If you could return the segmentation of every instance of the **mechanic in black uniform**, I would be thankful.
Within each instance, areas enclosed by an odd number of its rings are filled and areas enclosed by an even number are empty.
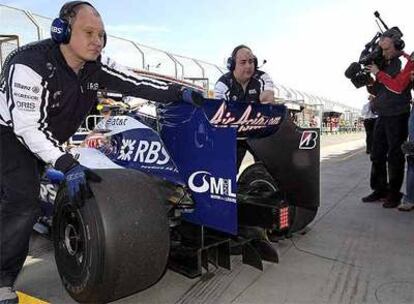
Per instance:
[[[220,99],[249,102],[250,103],[274,103],[274,85],[272,80],[268,74],[258,69],[258,64],[257,59],[250,48],[244,45],[236,46],[227,61],[227,66],[229,72],[220,77],[215,85],[214,96],[216,99]],[[237,149],[237,168],[239,168],[248,148],[248,146],[245,140],[238,140]]]
[[[374,137],[371,155],[372,164],[370,181],[370,185],[373,191],[370,195],[362,198],[362,202],[373,202],[382,199],[386,201],[382,204],[384,208],[394,208],[399,205],[402,195],[400,191],[403,182],[405,159],[402,151],[401,146],[407,138],[408,132],[408,120],[409,116],[411,95],[409,87],[401,92],[396,92],[377,80],[368,89],[375,97],[372,103],[372,109],[374,113],[378,115],[374,132]],[[385,65],[380,69],[394,78],[401,70],[402,63],[400,59],[404,45],[400,34],[392,29],[390,29],[383,34],[378,45],[382,48],[382,53],[385,60]],[[380,70],[375,64],[367,67],[375,76]]]
[[[140,77],[100,54],[106,42],[106,37],[103,22],[98,12],[91,4],[81,1],[70,1],[62,7],[59,17],[53,21],[51,29],[52,38],[24,46],[13,52],[6,60],[0,78],[0,211],[0,304],[18,303],[18,299],[14,291],[13,286],[27,256],[31,231],[39,210],[40,175],[45,165],[49,164],[64,173],[70,201],[78,208],[89,195],[86,179],[91,178],[98,182],[100,178],[78,163],[71,154],[67,153],[62,146],[75,132],[97,102],[97,89],[104,88],[117,91],[129,95],[164,103],[181,100],[198,105],[204,100],[201,94],[167,82]]]

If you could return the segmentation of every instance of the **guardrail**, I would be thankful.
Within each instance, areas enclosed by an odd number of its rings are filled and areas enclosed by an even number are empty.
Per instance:
[[[133,69],[142,70],[171,77],[183,81],[190,82],[203,88],[211,98],[214,86],[218,78],[227,71],[224,67],[198,59],[179,55],[123,38],[108,34],[108,43],[103,52],[118,62]],[[37,40],[50,38],[50,24],[53,19],[24,10],[0,4],[0,34],[11,35],[17,35],[21,45]],[[343,112],[347,121],[352,121],[359,117],[360,110],[339,103],[324,97],[313,95],[303,91],[287,87],[280,83],[276,83],[275,91],[276,99],[281,102],[286,102],[289,109],[289,104],[295,104],[291,111],[297,111],[297,107],[307,109],[302,114],[299,120],[304,121],[310,119],[312,115],[318,116],[321,120],[323,112]],[[10,45],[6,48],[0,44],[0,64],[16,45]]]

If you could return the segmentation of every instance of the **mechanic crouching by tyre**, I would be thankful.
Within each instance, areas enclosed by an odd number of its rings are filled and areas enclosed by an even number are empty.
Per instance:
[[[406,140],[408,132],[408,120],[410,109],[410,103],[411,97],[410,88],[406,88],[400,92],[396,92],[391,88],[380,81],[381,77],[381,73],[386,73],[393,77],[399,74],[401,70],[401,62],[399,58],[403,53],[404,44],[399,33],[390,29],[383,34],[378,45],[382,48],[382,54],[385,60],[384,66],[381,70],[374,64],[368,66],[369,71],[378,77],[369,90],[371,94],[375,96],[372,109],[378,116],[374,132],[374,140],[371,155],[372,164],[370,184],[373,192],[369,195],[361,199],[364,202],[372,202],[384,199],[383,208],[394,208],[399,205],[402,195],[400,191],[403,182],[405,158],[401,149],[402,143]]]
[[[52,22],[51,33],[52,38],[26,45],[13,52],[6,60],[0,77],[0,174],[0,304],[19,303],[14,288],[14,284],[27,256],[32,228],[39,210],[40,175],[45,165],[51,165],[64,173],[69,198],[74,208],[79,208],[91,194],[88,188],[87,179],[98,182],[100,178],[91,171],[79,164],[62,146],[76,131],[97,101],[97,89],[104,88],[120,92],[124,94],[165,103],[180,100],[196,104],[202,103],[203,98],[200,94],[166,82],[139,77],[107,58],[101,57],[101,52],[106,42],[106,36],[102,20],[98,12],[90,3],[81,1],[71,1],[62,6],[59,17]]]
[[[274,85],[270,76],[266,73],[258,69],[258,62],[257,57],[253,54],[251,49],[243,44],[235,47],[227,61],[227,66],[229,72],[220,77],[215,85],[214,94],[214,99],[234,100],[252,103],[261,103],[266,104],[271,103],[275,103],[274,96]],[[245,140],[238,140],[237,145],[237,168],[238,170],[246,153],[248,146]]]

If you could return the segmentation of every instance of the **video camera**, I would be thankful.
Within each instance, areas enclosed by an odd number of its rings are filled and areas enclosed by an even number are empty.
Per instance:
[[[369,72],[365,68],[367,65],[376,64],[381,70],[385,62],[384,58],[382,54],[382,50],[379,44],[381,37],[389,37],[393,39],[395,47],[399,50],[402,50],[404,47],[404,41],[400,38],[402,38],[403,34],[399,28],[395,27],[389,28],[381,18],[379,13],[375,10],[374,15],[382,24],[385,29],[384,32],[376,19],[376,21],[381,32],[377,32],[373,38],[366,44],[364,50],[362,51],[358,62],[354,62],[349,66],[345,72],[345,76],[350,79],[356,88],[359,88],[368,85],[372,80]]]

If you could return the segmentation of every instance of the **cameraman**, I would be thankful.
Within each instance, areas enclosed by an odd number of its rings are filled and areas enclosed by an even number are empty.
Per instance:
[[[407,169],[406,192],[401,203],[398,207],[398,210],[403,211],[409,211],[414,209],[414,112],[412,109],[409,121],[409,141],[403,145],[403,151],[407,156],[407,162],[408,164]],[[370,67],[370,71],[376,76],[377,81],[384,84],[388,89],[400,94],[408,87],[412,87],[412,81],[414,77],[414,52],[410,56],[403,54],[408,60],[403,70],[393,78],[389,75],[380,70],[375,66]]]
[[[373,192],[369,195],[362,198],[362,202],[373,202],[384,198],[383,208],[394,208],[399,205],[402,195],[400,192],[404,176],[404,169],[405,159],[401,149],[401,146],[406,139],[408,134],[408,120],[410,109],[410,101],[411,99],[410,88],[406,88],[399,93],[393,90],[380,81],[378,77],[372,84],[368,86],[368,91],[375,96],[372,105],[372,109],[378,116],[374,132],[374,138],[371,156],[372,164],[370,183]],[[384,61],[381,71],[395,78],[401,71],[401,61],[399,58],[403,53],[404,43],[401,39],[401,33],[390,29],[383,34],[379,42],[379,47],[381,48]],[[374,64],[367,67],[368,70],[374,74],[380,73],[380,69]]]

